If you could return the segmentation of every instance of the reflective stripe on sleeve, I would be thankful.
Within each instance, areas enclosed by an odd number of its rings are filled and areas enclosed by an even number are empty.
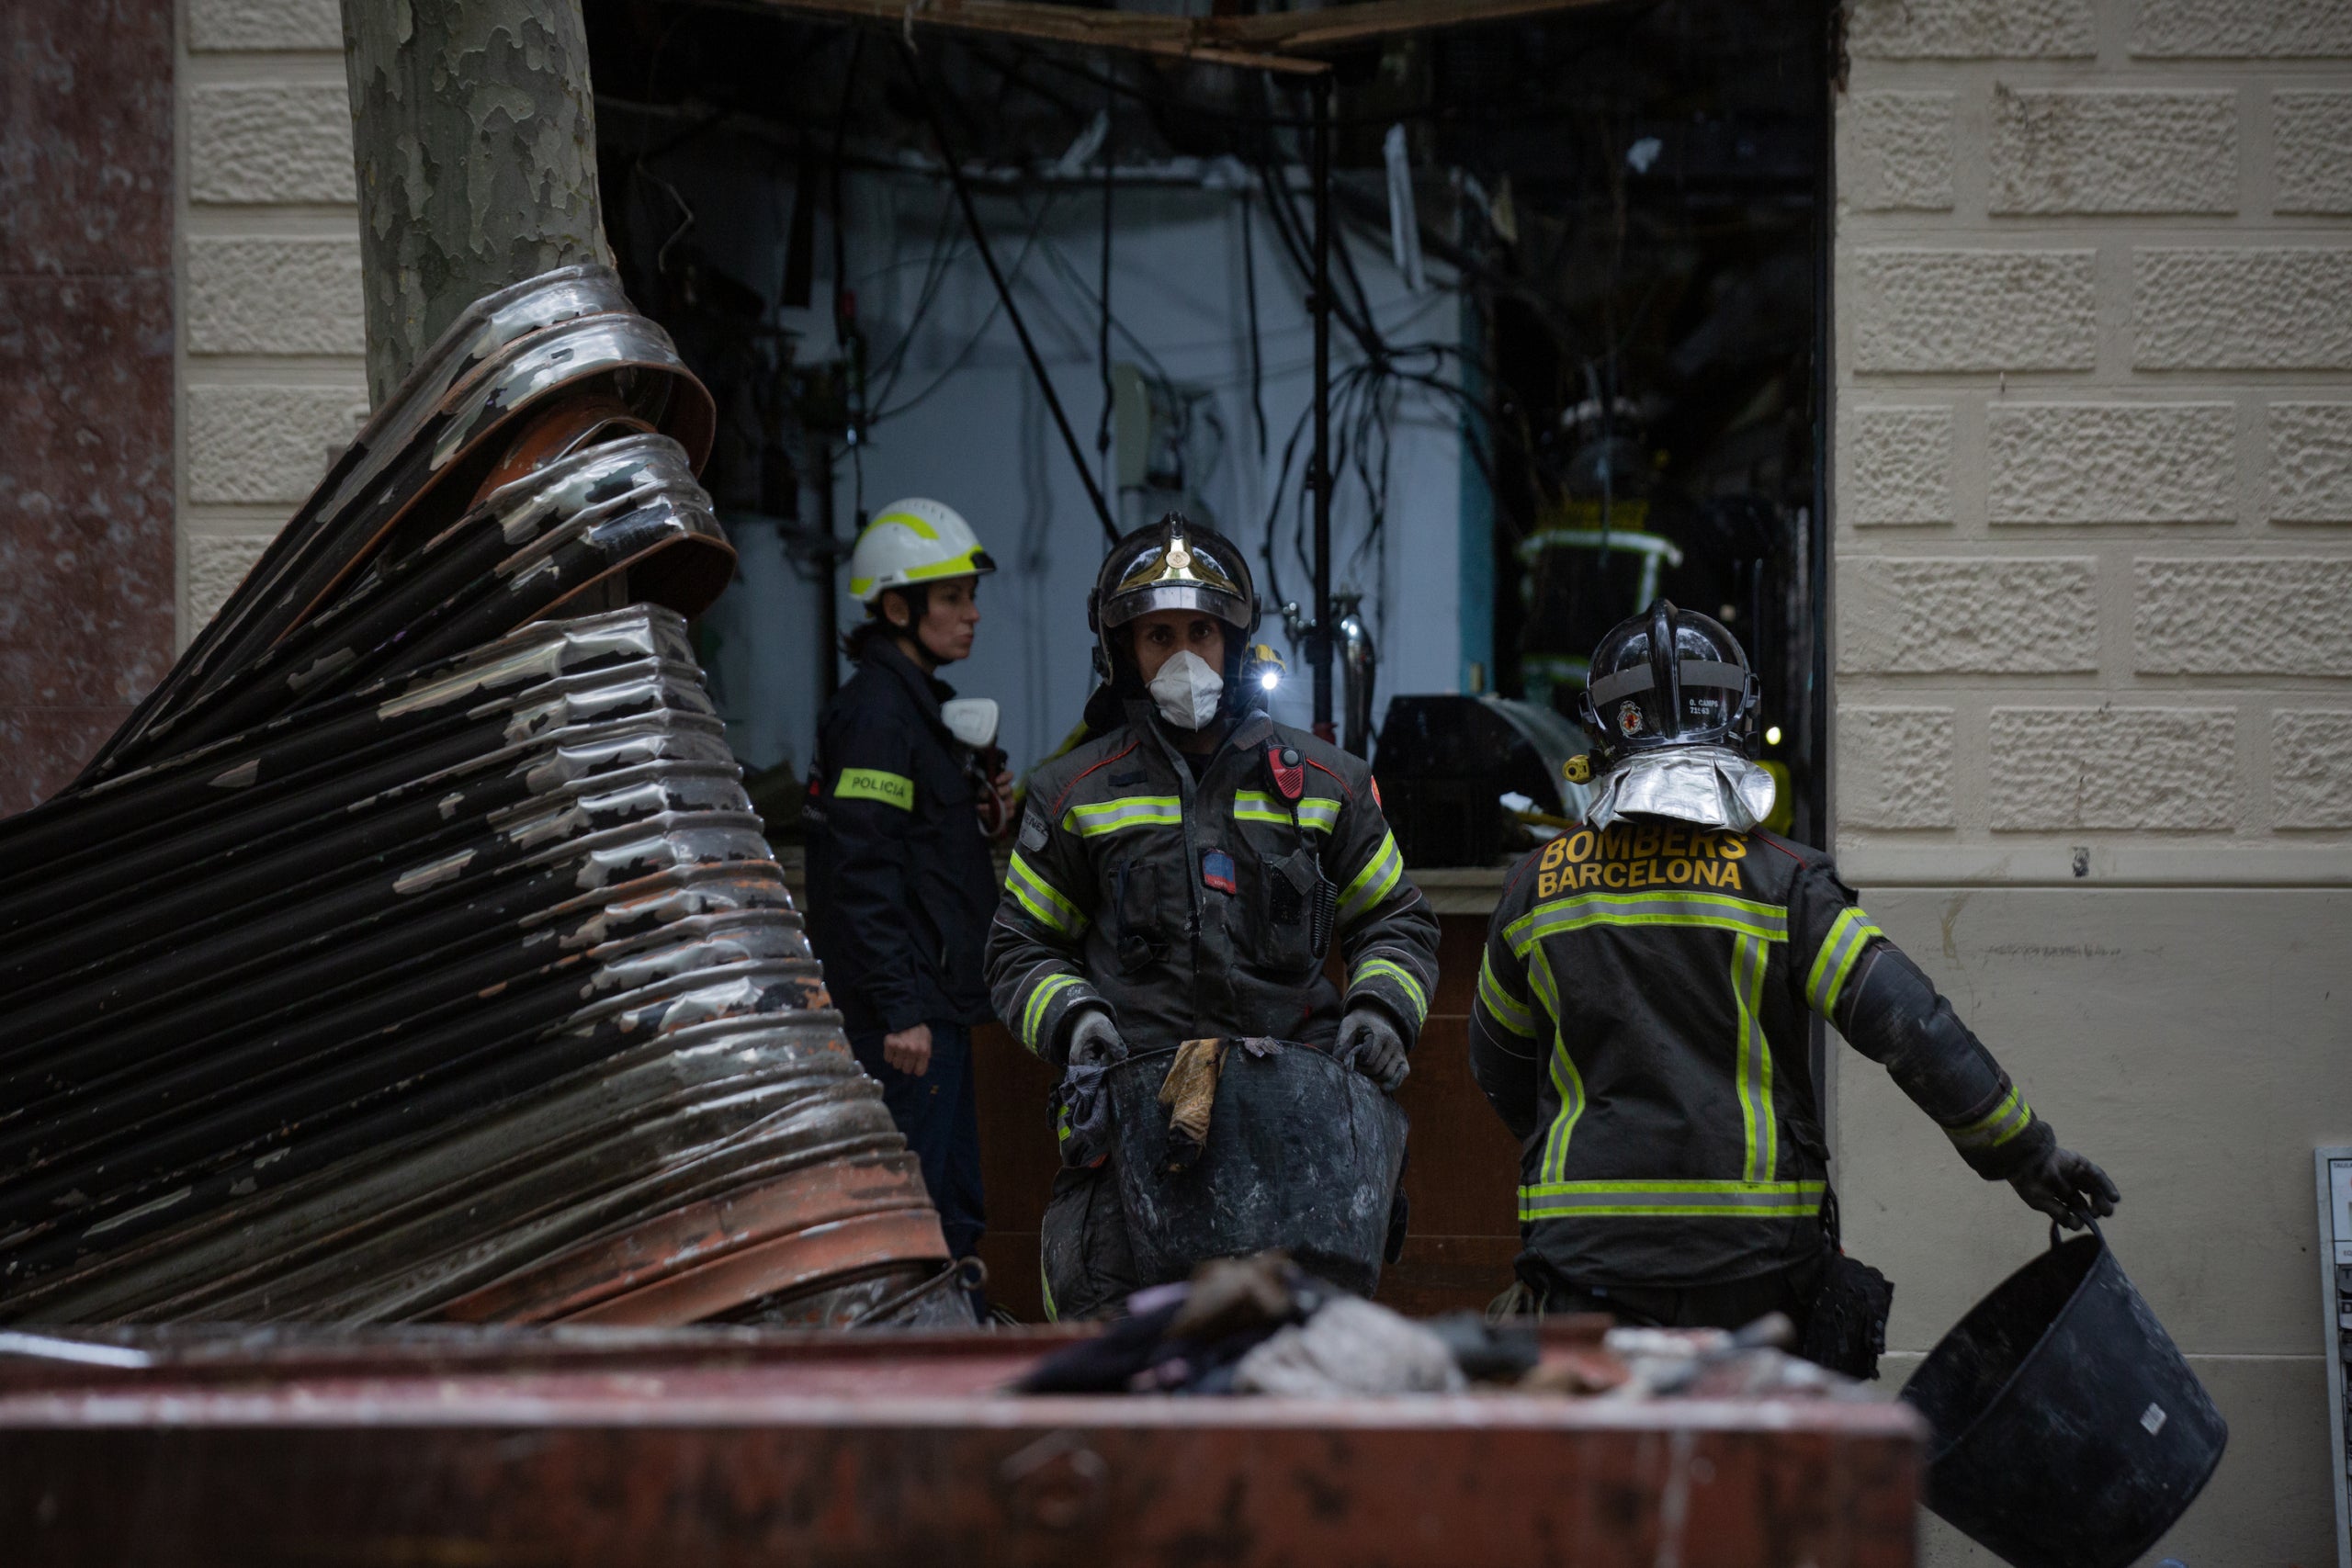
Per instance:
[[[835,800],[868,799],[909,812],[913,810],[913,784],[910,777],[880,770],[859,768],[843,768],[832,791]]]
[[[2000,1147],[2024,1132],[2033,1120],[2033,1112],[2018,1090],[2012,1087],[1988,1114],[1959,1127],[1945,1129],[1955,1147],[1967,1152],[1984,1152]]]
[[[1804,999],[1825,1019],[1837,1010],[1838,998],[1873,937],[1885,936],[1857,904],[1849,904],[1829,925],[1829,934],[1821,939],[1821,951],[1813,955],[1813,970],[1804,977]]]
[[[1035,1054],[1042,1055],[1042,1043],[1039,1033],[1049,1002],[1057,994],[1082,983],[1079,976],[1065,973],[1057,973],[1037,983],[1031,992],[1023,1010],[1021,1035],[1023,1044]]]
[[[1089,922],[1073,903],[1032,868],[1017,851],[1011,858],[1005,887],[1034,919],[1055,931],[1073,940],[1081,934]]]
[[[1712,927],[1775,942],[1787,941],[1787,914],[1782,908],[1724,895],[1702,892],[1676,891],[1628,896],[1612,893],[1580,894],[1537,906],[1506,928],[1505,935],[1514,954],[1524,956],[1542,938],[1594,926],[1634,926],[1653,925]]]
[[[1477,985],[1477,997],[1497,1022],[1522,1038],[1537,1038],[1537,1026],[1532,1008],[1511,995],[1492,969],[1490,953],[1483,955]]]
[[[1301,827],[1329,834],[1336,829],[1341,810],[1340,803],[1335,799],[1306,795],[1296,805],[1296,816]]]
[[[1135,829],[1158,826],[1180,826],[1182,822],[1181,800],[1174,796],[1133,796],[1070,807],[1064,817],[1064,827],[1088,840]]]
[[[1524,1222],[1561,1218],[1650,1217],[1719,1217],[1773,1219],[1809,1217],[1818,1212],[1826,1185],[1817,1180],[1761,1182],[1690,1180],[1551,1182],[1520,1188],[1520,1218]]]
[[[1340,926],[1345,930],[1384,901],[1400,882],[1403,869],[1401,853],[1391,832],[1385,831],[1379,847],[1347,886],[1340,897],[1338,914]]]
[[[1405,992],[1413,1010],[1412,1022],[1417,1029],[1426,1017],[1428,1010],[1426,992],[1419,980],[1408,969],[1388,958],[1375,956],[1365,960],[1358,965],[1351,981],[1351,990],[1376,977],[1390,978]]]

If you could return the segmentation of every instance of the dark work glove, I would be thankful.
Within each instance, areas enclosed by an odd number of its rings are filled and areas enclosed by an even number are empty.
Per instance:
[[[1070,1028],[1068,1059],[1071,1066],[1107,1066],[1123,1058],[1129,1051],[1107,1011],[1090,1006],[1080,1013]]]
[[[2111,1215],[2120,1199],[2120,1190],[2100,1168],[2086,1157],[2055,1145],[2039,1160],[2008,1179],[2023,1201],[2068,1229],[2082,1229],[2087,1213],[2102,1218]]]
[[[1385,1092],[1394,1093],[1409,1073],[1406,1046],[1392,1021],[1377,1008],[1359,1007],[1345,1015],[1340,1030],[1338,1056],[1372,1078]]]

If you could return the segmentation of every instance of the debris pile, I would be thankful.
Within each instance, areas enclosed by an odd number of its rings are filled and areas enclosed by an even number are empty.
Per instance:
[[[733,557],[695,476],[711,437],[710,400],[605,268],[555,272],[477,303],[384,406],[172,671],[71,789],[0,827],[0,1321],[816,1322],[953,1313],[943,1240],[914,1162],[849,1052],[696,667],[684,622],[727,582]]]
[[[1125,1314],[1101,1335],[1046,1356],[1017,1385],[1022,1393],[1265,1394],[1313,1398],[1501,1392],[1618,1400],[1809,1398],[1868,1399],[1864,1385],[1788,1353],[1794,1333],[1788,1318],[1775,1313],[1739,1331],[1611,1327],[1606,1316],[1579,1316],[1542,1325],[1527,1318],[1491,1320],[1465,1312],[1418,1323],[1307,1275],[1279,1251],[1204,1264],[1189,1281],[1154,1287],[1130,1297]]]

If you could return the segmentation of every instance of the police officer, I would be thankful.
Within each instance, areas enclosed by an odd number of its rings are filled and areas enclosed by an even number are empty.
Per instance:
[[[1331,1048],[1391,1091],[1402,1081],[1436,981],[1437,921],[1405,873],[1366,763],[1312,736],[1272,722],[1247,649],[1260,615],[1245,558],[1227,539],[1173,513],[1119,540],[1103,564],[1088,606],[1104,685],[1088,709],[1097,735],[1035,773],[988,953],[996,1009],[1026,1045],[1054,1065],[1095,1066],[1193,1038],[1276,1036]],[[1101,1313],[1136,1288],[1114,1178],[1102,1166],[1062,1171],[1043,1224],[1048,1310],[1064,1318]],[[1323,973],[1334,940],[1344,960],[1345,996]]]
[[[1916,964],[1870,919],[1827,855],[1758,827],[1773,805],[1773,781],[1753,760],[1759,685],[1736,639],[1716,621],[1660,601],[1604,636],[1593,658],[1581,716],[1605,765],[1587,822],[1526,858],[1511,874],[1488,932],[1471,1028],[1471,1067],[1491,1103],[1521,1144],[1520,1280],[1553,1310],[1608,1310],[1635,1323],[1734,1327],[1778,1309],[1804,1325],[1836,1258],[1821,1117],[1809,1071],[1807,1010],[1830,1021],[1941,1126],[1966,1164],[2070,1228],[2111,1212],[2120,1193],[2095,1164],[2068,1151]]]
[[[979,748],[993,739],[994,703],[957,697],[934,671],[970,654],[978,622],[977,581],[995,568],[962,516],[935,501],[907,499],[882,509],[860,534],[850,560],[851,589],[870,617],[843,640],[858,668],[822,711],[809,791],[808,931],[858,1061],[882,1085],[886,1104],[920,1161],[953,1255],[971,1255],[984,1223],[969,1030],[991,1017],[983,964],[986,932],[998,897],[995,873],[982,828],[983,811],[999,809],[1010,778],[988,776]]]

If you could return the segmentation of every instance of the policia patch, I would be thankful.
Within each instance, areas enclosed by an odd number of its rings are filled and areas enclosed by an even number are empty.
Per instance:
[[[843,768],[835,787],[834,797],[838,800],[868,799],[911,813],[914,807],[914,787],[910,778],[878,769]]]
[[[1744,889],[1740,864],[1749,851],[1744,835],[1674,823],[1620,821],[1604,829],[1577,829],[1548,843],[1538,863],[1537,896],[1540,899],[1583,889],[1623,890],[1667,887]]]

